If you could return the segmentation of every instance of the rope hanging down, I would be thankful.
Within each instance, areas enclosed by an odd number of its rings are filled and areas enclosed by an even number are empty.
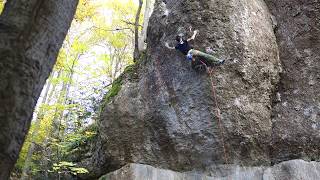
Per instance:
[[[219,106],[218,105],[216,93],[215,86],[213,80],[214,72],[213,68],[209,68],[211,69],[208,69],[208,73],[210,78],[212,90],[212,95],[214,99],[215,106],[215,110],[213,106],[213,110],[217,113],[216,114],[218,121],[218,122],[220,133],[222,145],[224,156],[225,165],[226,164],[228,164],[228,158],[225,144],[224,139],[224,133],[222,125],[220,110]]]

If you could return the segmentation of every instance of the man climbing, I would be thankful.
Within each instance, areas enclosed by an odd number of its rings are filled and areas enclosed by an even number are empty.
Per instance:
[[[225,60],[221,60],[212,55],[202,52],[198,50],[193,49],[193,47],[189,45],[189,41],[194,40],[198,32],[198,30],[195,30],[191,38],[190,38],[186,40],[183,39],[182,36],[178,35],[176,36],[176,40],[178,43],[175,47],[171,47],[167,42],[165,45],[168,49],[174,49],[178,50],[185,55],[187,60],[194,62],[196,61],[195,58],[199,58],[199,59],[201,62],[202,63],[206,63],[205,65],[209,65],[207,63],[211,64],[215,65],[219,65],[223,64]],[[201,59],[202,57],[204,61],[201,61]]]

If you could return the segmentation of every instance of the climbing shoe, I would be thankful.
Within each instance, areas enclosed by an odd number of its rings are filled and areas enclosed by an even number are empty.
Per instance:
[[[219,60],[219,62],[215,63],[215,66],[223,65],[225,61],[224,58],[223,60]]]

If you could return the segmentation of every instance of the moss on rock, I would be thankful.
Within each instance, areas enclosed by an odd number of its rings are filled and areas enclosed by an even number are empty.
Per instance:
[[[110,90],[108,92],[105,98],[105,102],[107,103],[110,102],[111,99],[116,96],[121,89],[122,83],[122,76],[121,76],[115,80],[112,84],[112,86]]]

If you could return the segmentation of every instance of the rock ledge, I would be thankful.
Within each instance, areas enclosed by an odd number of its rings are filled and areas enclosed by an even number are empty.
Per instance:
[[[208,176],[204,174],[200,174],[195,172],[188,172],[182,173],[169,170],[162,169],[156,168],[152,166],[140,164],[128,164],[120,169],[103,176],[98,180],[163,180],[216,180],[220,179],[255,180],[275,180],[280,179],[301,180],[305,179],[312,180],[316,180],[320,179],[320,162],[308,162],[299,159],[295,160],[286,161],[271,167],[243,167],[232,165],[216,167],[216,174],[212,174],[212,176]],[[228,175],[221,175],[226,174]]]

